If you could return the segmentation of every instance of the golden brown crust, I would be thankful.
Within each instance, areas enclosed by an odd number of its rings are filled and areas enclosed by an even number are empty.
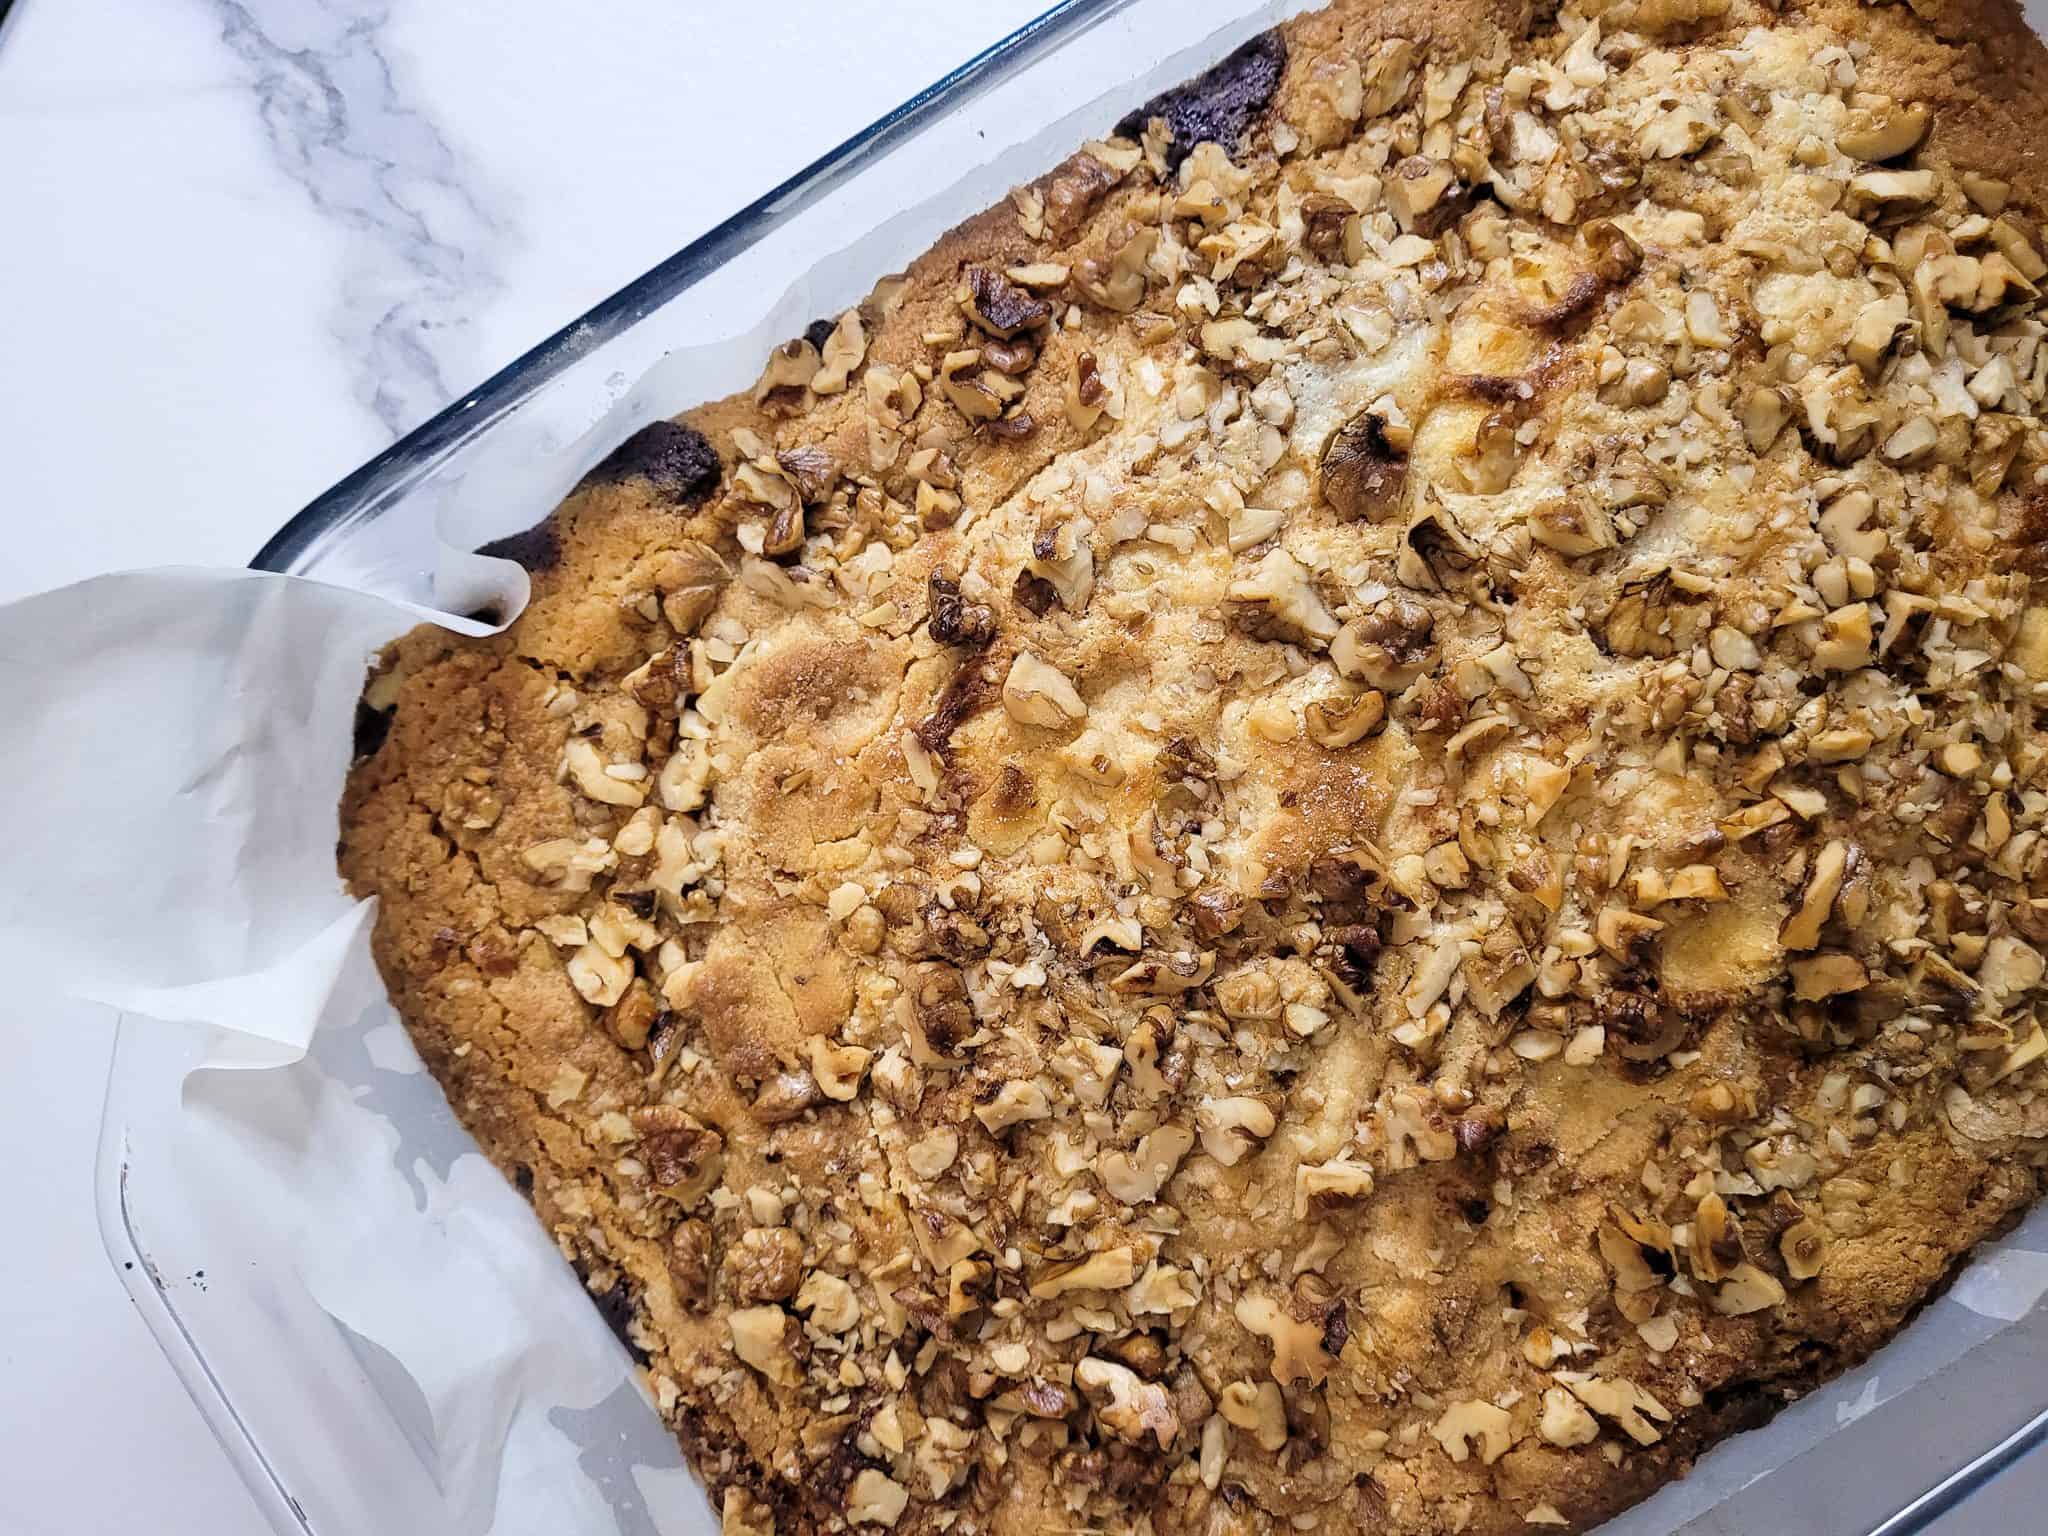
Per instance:
[[[757,390],[689,412],[596,473],[515,552],[536,568],[529,610],[503,636],[393,645],[369,701],[393,712],[343,804],[342,872],[380,902],[376,947],[395,1001],[452,1104],[593,1288],[628,1312],[653,1390],[735,1529],[1503,1532],[1546,1523],[1586,1529],[1864,1354],[2037,1195],[2048,1121],[2042,979],[2048,607],[2031,590],[2047,531],[2039,224],[2048,59],[2008,4],[1616,0],[1559,11],[1344,0],[1260,44],[1230,74],[1226,96],[1085,149],[770,360]],[[1190,146],[1185,125],[1252,123],[1241,143]]]

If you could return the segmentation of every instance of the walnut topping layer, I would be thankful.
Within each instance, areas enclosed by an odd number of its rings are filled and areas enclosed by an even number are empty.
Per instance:
[[[393,724],[351,778],[342,860],[355,888],[382,896],[377,950],[395,997],[456,1108],[601,1293],[630,1301],[627,1338],[734,1530],[1475,1531],[1595,1523],[1886,1336],[1968,1248],[2033,1198],[2047,1151],[2048,745],[2032,711],[2048,679],[2048,602],[2032,592],[2048,517],[2042,192],[2022,155],[2048,63],[2003,7],[1580,0],[1527,31],[1495,10],[1343,1],[1156,103],[768,359],[757,387],[668,428],[689,487],[624,457],[554,514],[530,610],[495,640],[419,632],[393,647],[371,693]],[[2005,75],[1940,37],[2004,38]]]

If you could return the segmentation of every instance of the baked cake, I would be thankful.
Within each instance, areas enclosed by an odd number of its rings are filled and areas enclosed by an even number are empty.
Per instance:
[[[1876,1346],[2038,1192],[2048,1140],[2044,732],[2048,605],[2032,601],[2048,523],[2042,153],[2048,60],[2007,2],[1583,0],[1556,12],[1476,0],[1347,0],[1260,37],[947,236],[908,271],[774,351],[754,388],[635,434],[536,529],[499,547],[533,572],[531,606],[494,639],[416,630],[378,663],[342,819],[341,870],[380,904],[375,948],[395,1002],[452,1105],[610,1309],[732,1532],[1486,1532],[1594,1525]]]

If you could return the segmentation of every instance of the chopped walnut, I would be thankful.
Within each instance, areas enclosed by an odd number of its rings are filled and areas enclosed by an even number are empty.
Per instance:
[[[1779,1248],[1788,1273],[1795,1282],[1812,1278],[1820,1272],[1825,1254],[1827,1241],[1825,1229],[1812,1219],[1802,1219],[1786,1229],[1780,1236]]]
[[[1322,748],[1337,752],[1373,734],[1386,717],[1386,696],[1374,688],[1336,706],[1324,698],[1314,699],[1303,713],[1303,719],[1309,728],[1309,738]]]
[[[1019,654],[1012,663],[1003,685],[1002,694],[1004,705],[1011,718],[1024,725],[1053,729],[1064,727],[1085,719],[1088,713],[1087,706],[1068,678],[1056,668],[1027,651]]]
[[[775,349],[754,388],[753,398],[757,405],[771,405],[786,411],[801,409],[812,380],[820,371],[821,361],[817,348],[806,339],[797,338]]]
[[[640,764],[607,764],[591,741],[573,737],[564,747],[564,759],[568,773],[582,793],[601,803],[636,808],[645,801],[648,791],[645,766]],[[629,775],[613,771],[621,768],[636,770]]]
[[[930,1132],[910,1147],[906,1159],[913,1172],[923,1179],[932,1180],[941,1176],[952,1166],[958,1153],[959,1141],[957,1134],[949,1128],[941,1127]]]
[[[1938,192],[1938,183],[1933,170],[1907,170],[1866,171],[1851,177],[1848,186],[1848,197],[1851,208],[1878,215],[1895,215],[1911,211],[1932,200]]]
[[[1121,174],[1090,153],[1083,151],[1071,156],[1053,171],[1044,189],[1044,217],[1047,228],[1056,235],[1067,235],[1077,229],[1103,194],[1121,178]]]
[[[807,1110],[818,1106],[823,1097],[815,1080],[807,1073],[780,1073],[766,1082],[754,1100],[753,1113],[762,1123],[771,1125],[784,1123],[798,1118]]]
[[[599,943],[587,943],[566,961],[566,970],[571,982],[586,1001],[603,1008],[609,1008],[620,1002],[633,982],[636,973],[631,961],[609,954]]]
[[[842,1334],[853,1328],[860,1320],[860,1307],[854,1288],[842,1277],[819,1271],[806,1277],[796,1292],[793,1304],[797,1311],[806,1314],[811,1326],[829,1334]]]
[[[1600,1377],[1574,1371],[1558,1371],[1553,1374],[1579,1401],[1599,1415],[1614,1421],[1639,1445],[1656,1444],[1663,1433],[1655,1426],[1669,1423],[1673,1415],[1654,1396],[1636,1384],[1623,1379]]]
[[[1472,1453],[1472,1446],[1477,1443],[1481,1463],[1490,1466],[1506,1453],[1512,1443],[1510,1416],[1507,1411],[1491,1403],[1469,1400],[1452,1404],[1446,1408],[1429,1431],[1454,1463],[1463,1463]]]
[[[1899,103],[1889,98],[1870,95],[1850,112],[1836,136],[1836,146],[1845,154],[1861,160],[1877,162],[1895,159],[1912,151],[1925,135],[1932,115],[1924,105]]]
[[[1787,950],[1809,950],[1818,945],[1822,929],[1833,909],[1848,870],[1850,850],[1844,840],[1830,840],[1816,857],[1799,907],[1786,921],[1779,935],[1779,941]]]
[[[1232,580],[1227,593],[1232,602],[1262,606],[1284,629],[1305,639],[1327,643],[1336,638],[1340,627],[1311,583],[1308,570],[1283,548],[1270,549],[1249,574]]]
[[[754,1227],[742,1232],[739,1242],[727,1251],[725,1263],[732,1291],[744,1301],[759,1303],[786,1301],[797,1293],[800,1284],[803,1255],[802,1241],[794,1231],[779,1227]]]
[[[645,982],[636,979],[628,984],[627,990],[610,1009],[606,1017],[607,1028],[626,1050],[637,1051],[645,1048],[662,1007],[653,990]]]
[[[1737,1266],[1714,1293],[1711,1300],[1714,1310],[1725,1315],[1743,1315],[1780,1305],[1787,1298],[1783,1286],[1771,1275],[1752,1264],[1745,1263]]]
[[[1025,569],[1051,586],[1062,608],[1077,615],[1085,610],[1094,586],[1094,553],[1087,541],[1089,529],[1087,523],[1068,520],[1049,528],[1043,528],[1034,536]]]
[[[792,1389],[799,1385],[802,1376],[790,1343],[796,1323],[781,1307],[771,1305],[735,1309],[726,1315],[732,1350],[740,1360],[779,1387]]]
[[[813,1036],[810,1042],[810,1061],[812,1076],[825,1098],[840,1102],[850,1101],[858,1095],[862,1079],[874,1053],[862,1047],[835,1044],[820,1036]]]
[[[949,645],[963,645],[976,648],[987,645],[996,633],[995,613],[988,605],[965,601],[958,581],[942,572],[935,571],[928,577],[927,596],[930,631],[934,639]]]
[[[686,1209],[696,1204],[718,1183],[724,1168],[724,1138],[676,1106],[654,1105],[633,1110],[628,1118],[639,1139],[639,1151],[653,1187]]]
[[[1137,309],[1146,296],[1148,263],[1158,241],[1157,230],[1146,228],[1134,231],[1105,259],[1089,258],[1082,261],[1076,271],[1076,284],[1092,302],[1114,313],[1127,314]]]
[[[852,372],[859,368],[866,354],[868,340],[858,310],[848,310],[840,318],[822,344],[820,366],[809,382],[810,390],[819,395],[831,395],[845,391]]]
[[[1284,1400],[1280,1386],[1272,1380],[1258,1382],[1238,1381],[1225,1385],[1218,1399],[1217,1411],[1227,1423],[1251,1433],[1260,1448],[1269,1452],[1277,1452],[1285,1446],[1289,1432]]]
[[[1356,208],[1345,198],[1315,192],[1303,200],[1304,242],[1310,251],[1324,261],[1349,265],[1361,260],[1366,252],[1362,220]]]
[[[1385,184],[1386,204],[1403,230],[1434,238],[1460,211],[1459,199],[1452,195],[1458,184],[1456,172],[1450,163],[1417,155],[1408,157],[1393,166]]]
[[[1294,1211],[1297,1220],[1321,1213],[1333,1206],[1361,1199],[1373,1192],[1373,1180],[1370,1165],[1351,1159],[1333,1159],[1319,1165],[1301,1165],[1296,1168]]]
[[[1158,1384],[1144,1381],[1128,1367],[1090,1355],[1075,1366],[1074,1382],[1088,1398],[1099,1421],[1126,1441],[1141,1442],[1150,1437],[1161,1451],[1168,1449],[1179,1432],[1179,1420],[1167,1391]]]
[[[1142,1206],[1154,1201],[1195,1141],[1194,1133],[1180,1126],[1168,1125],[1146,1134],[1132,1151],[1106,1153],[1097,1167],[1105,1190],[1125,1204]]]
[[[1320,490],[1324,498],[1341,518],[1378,523],[1397,520],[1403,515],[1408,468],[1407,432],[1394,428],[1384,416],[1370,410],[1354,418],[1332,437],[1321,458]]]
[[[1223,1166],[1234,1166],[1273,1134],[1278,1122],[1271,1109],[1259,1099],[1239,1096],[1204,1100],[1197,1110],[1197,1123],[1204,1151]]]
[[[1869,976],[1863,965],[1852,955],[1841,953],[1826,953],[1793,961],[1789,968],[1793,980],[1795,997],[1809,1001],[1816,1001],[1863,989],[1869,983]]]
[[[1051,1114],[1051,1107],[1043,1087],[1029,1080],[1013,1080],[1003,1085],[992,1100],[975,1108],[974,1115],[993,1136],[1021,1124],[1045,1118]]]
[[[1235,1318],[1246,1329],[1267,1339],[1272,1348],[1271,1375],[1280,1384],[1303,1379],[1315,1386],[1323,1381],[1335,1362],[1324,1350],[1325,1332],[1322,1326],[1298,1320],[1270,1296],[1245,1296],[1235,1304]]]
[[[1048,1265],[1030,1284],[1030,1294],[1037,1300],[1052,1300],[1073,1291],[1098,1290],[1122,1290],[1136,1279],[1137,1271],[1132,1249],[1125,1247],[1117,1247],[1090,1254],[1078,1260],[1064,1261]]]
[[[1069,421],[1077,430],[1085,432],[1093,428],[1103,417],[1109,392],[1101,377],[1097,358],[1092,352],[1082,351],[1077,354],[1067,379],[1063,396],[1063,408]]]
[[[1004,274],[978,265],[968,270],[968,293],[964,307],[970,319],[982,329],[1006,341],[1022,332],[1045,324],[1052,314],[1051,305],[1013,284]]]
[[[894,1526],[908,1507],[909,1491],[882,1472],[868,1467],[857,1473],[848,1487],[845,1508],[846,1518],[855,1524]]]
[[[1437,653],[1433,639],[1434,615],[1421,600],[1397,593],[1383,601],[1364,617],[1348,621],[1331,645],[1331,658],[1342,674],[1362,680],[1375,689],[1402,690],[1433,662]]]
[[[1539,1436],[1548,1444],[1567,1449],[1590,1443],[1598,1437],[1598,1425],[1585,1407],[1565,1388],[1553,1386],[1545,1389],[1542,1396],[1542,1413],[1538,1425]]]

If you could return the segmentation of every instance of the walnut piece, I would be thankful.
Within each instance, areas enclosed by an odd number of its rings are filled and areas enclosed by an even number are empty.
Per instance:
[[[1257,1444],[1265,1451],[1277,1452],[1286,1445],[1289,1430],[1281,1387],[1275,1381],[1267,1380],[1262,1382],[1238,1381],[1225,1385],[1218,1399],[1217,1410],[1224,1420],[1234,1426],[1252,1433]]]
[[[1866,98],[1848,114],[1836,136],[1836,146],[1846,155],[1873,163],[1895,159],[1915,149],[1925,135],[1931,120],[1930,110],[1922,104],[1901,104],[1889,98],[1874,96]]]
[[[806,1314],[812,1326],[831,1334],[841,1334],[854,1327],[860,1319],[860,1306],[854,1289],[844,1278],[819,1270],[806,1277],[795,1295],[794,1305],[797,1310]]]
[[[1195,1142],[1194,1132],[1178,1125],[1165,1125],[1145,1135],[1133,1151],[1104,1153],[1097,1166],[1105,1190],[1123,1203],[1140,1207],[1153,1202]]]
[[[1749,1263],[1738,1264],[1711,1298],[1712,1309],[1724,1315],[1738,1316],[1778,1306],[1786,1299],[1786,1293],[1781,1283],[1768,1273]]]
[[[719,1133],[705,1126],[678,1106],[656,1104],[633,1109],[627,1118],[639,1138],[639,1152],[653,1187],[687,1209],[703,1198],[719,1182],[724,1166],[724,1142]]]
[[[1400,520],[1404,512],[1408,464],[1405,430],[1395,431],[1384,416],[1370,410],[1354,418],[1332,436],[1320,462],[1320,491],[1325,501],[1345,520],[1379,523]]]
[[[569,740],[564,749],[564,760],[569,775],[584,795],[602,803],[627,807],[638,807],[646,800],[648,792],[645,766],[640,764],[620,765],[608,764],[590,740],[577,737]],[[613,768],[629,768],[637,771],[630,774],[614,773]]]
[[[969,318],[986,331],[1004,341],[1044,324],[1051,318],[1052,305],[1016,286],[1004,274],[985,267],[975,266],[968,270],[968,293],[964,306]]]
[[[1247,575],[1232,580],[1226,593],[1236,603],[1262,606],[1280,625],[1297,636],[1326,644],[1337,637],[1340,627],[1311,583],[1309,570],[1284,549],[1275,548],[1268,551]]]
[[[1335,1361],[1324,1351],[1325,1330],[1320,1326],[1297,1319],[1270,1295],[1248,1295],[1239,1299],[1233,1311],[1237,1320],[1245,1329],[1266,1339],[1272,1348],[1271,1375],[1281,1385],[1301,1379],[1318,1386],[1327,1376]]]
[[[1827,1243],[1826,1230],[1813,1219],[1802,1219],[1786,1229],[1779,1237],[1779,1248],[1789,1275],[1795,1282],[1810,1279],[1819,1273],[1824,1259]]]
[[[587,943],[565,962],[570,982],[587,1002],[608,1009],[622,1000],[636,973],[631,961],[609,954],[599,943]]]
[[[974,1108],[974,1115],[991,1135],[997,1135],[1017,1125],[1048,1117],[1052,1111],[1044,1088],[1032,1080],[1016,1079],[1003,1084],[993,1099]]]
[[[1843,885],[1849,862],[1849,847],[1842,839],[1833,839],[1816,856],[1800,906],[1786,921],[1779,934],[1779,943],[1788,950],[1810,950],[1818,945],[1822,928],[1829,917]]]
[[[1126,1366],[1094,1356],[1084,1357],[1075,1367],[1074,1381],[1093,1406],[1096,1418],[1122,1439],[1136,1444],[1151,1436],[1161,1451],[1168,1449],[1179,1432],[1179,1420],[1165,1387],[1144,1380]]]
[[[1055,1299],[1072,1291],[1091,1290],[1122,1290],[1135,1280],[1137,1273],[1133,1249],[1126,1247],[1116,1247],[1090,1254],[1076,1260],[1058,1262],[1048,1266],[1029,1287],[1032,1298],[1043,1300]]]
[[[1017,654],[1007,674],[1001,692],[1007,713],[1020,724],[1049,729],[1062,728],[1086,719],[1088,712],[1087,706],[1069,679],[1055,667],[1027,651]]]
[[[1197,1125],[1205,1152],[1224,1167],[1234,1166],[1273,1134],[1278,1122],[1271,1109],[1258,1098],[1237,1096],[1203,1100],[1197,1109]]]
[[[1564,1388],[1554,1386],[1545,1389],[1542,1398],[1542,1413],[1538,1423],[1538,1434],[1546,1443],[1562,1448],[1571,1448],[1590,1443],[1599,1436],[1597,1422],[1580,1401]]]
[[[1481,1464],[1490,1466],[1506,1453],[1512,1443],[1510,1415],[1495,1404],[1474,1400],[1456,1402],[1447,1407],[1431,1427],[1430,1432],[1454,1463],[1463,1463],[1470,1456],[1473,1443],[1478,1443]]]
[[[1294,1212],[1297,1219],[1305,1219],[1313,1213],[1323,1213],[1334,1206],[1362,1199],[1372,1193],[1374,1183],[1370,1166],[1357,1160],[1339,1158],[1317,1165],[1299,1165],[1296,1170]]]
[[[800,1383],[801,1374],[788,1340],[795,1322],[779,1305],[736,1308],[727,1314],[727,1323],[733,1352],[742,1361],[776,1385],[785,1388],[794,1388]]]
[[[835,1044],[822,1036],[813,1036],[809,1043],[812,1075],[820,1091],[826,1098],[840,1102],[850,1101],[858,1095],[862,1079],[874,1053],[862,1047]]]
[[[1554,1375],[1579,1401],[1599,1415],[1615,1422],[1639,1445],[1656,1444],[1662,1433],[1655,1425],[1671,1422],[1672,1413],[1646,1390],[1625,1379],[1600,1377],[1572,1371],[1556,1371]]]
[[[847,1490],[845,1510],[847,1519],[856,1524],[894,1526],[905,1511],[909,1498],[908,1490],[882,1472],[867,1467],[856,1474]]]

